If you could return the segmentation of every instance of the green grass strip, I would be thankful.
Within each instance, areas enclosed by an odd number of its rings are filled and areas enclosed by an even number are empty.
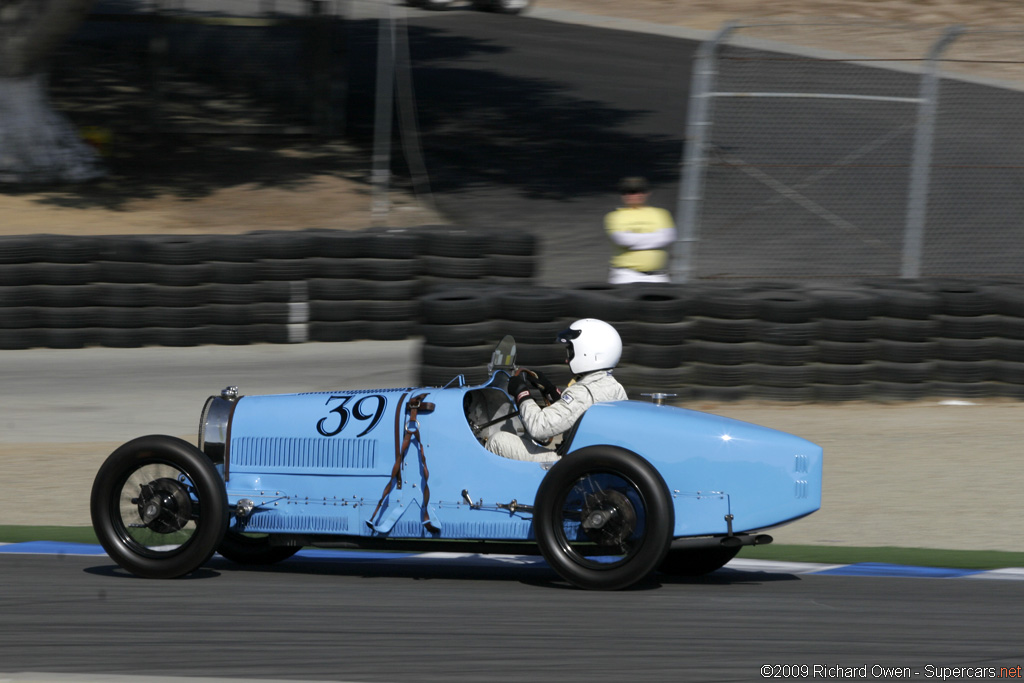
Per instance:
[[[99,544],[92,527],[37,526],[0,525],[0,543],[16,543],[36,541],[49,541],[77,543]]]
[[[820,563],[828,564],[883,563],[902,565],[964,569],[994,569],[1010,567],[1024,567],[1024,552],[953,550],[941,549],[891,547],[802,546],[770,544],[772,545],[744,548],[739,555],[745,559]]]
[[[746,559],[819,563],[825,564],[884,563],[902,565],[964,569],[994,569],[1010,567],[1024,567],[1024,552],[948,550],[939,549],[888,547],[805,546],[772,544],[764,546],[745,547],[739,556]],[[48,541],[99,544],[91,527],[34,526],[0,525],[0,543],[15,543],[35,541]]]

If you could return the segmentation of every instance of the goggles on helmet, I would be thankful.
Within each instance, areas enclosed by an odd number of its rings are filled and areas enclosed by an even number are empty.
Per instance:
[[[573,340],[579,337],[582,331],[578,329],[568,328],[558,333],[556,340],[566,346],[567,354],[567,362],[571,362],[575,356],[572,340]]]

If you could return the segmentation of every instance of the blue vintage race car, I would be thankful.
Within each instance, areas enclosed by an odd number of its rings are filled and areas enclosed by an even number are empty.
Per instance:
[[[545,463],[510,460],[489,452],[482,443],[506,421],[519,419],[505,387],[516,369],[514,341],[507,336],[494,352],[489,382],[471,387],[457,377],[447,386],[242,397],[233,387],[206,401],[200,422],[198,448],[176,437],[153,435],[132,440],[114,451],[98,471],[91,494],[92,523],[104,549],[120,566],[142,577],[171,578],[194,571],[217,553],[243,564],[265,564],[284,560],[304,546],[531,554],[540,553],[565,580],[588,589],[620,589],[656,571],[694,576],[716,570],[734,557],[742,546],[772,542],[764,531],[810,514],[821,506],[822,448],[799,437],[739,421],[662,404],[660,400],[600,403],[586,412]]]

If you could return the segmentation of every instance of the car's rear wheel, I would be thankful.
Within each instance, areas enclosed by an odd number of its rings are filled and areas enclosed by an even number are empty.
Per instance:
[[[723,567],[738,554],[740,547],[731,547],[670,550],[658,568],[660,572],[676,576],[701,576],[715,571]]]
[[[551,468],[538,489],[535,510],[535,533],[540,550],[550,566],[569,582],[586,589],[614,590],[624,588],[646,577],[660,564],[668,549],[674,525],[673,508],[667,488],[659,473],[644,459],[632,452],[614,446],[594,446],[581,449],[565,457]]]
[[[207,561],[222,541],[228,523],[228,506],[224,484],[218,472],[206,455],[190,444],[178,438],[158,435],[137,438],[121,446],[112,453],[98,471],[92,488],[90,506],[94,530],[103,548],[120,566],[137,575],[149,578],[172,578],[190,573]]]
[[[278,563],[291,557],[300,550],[300,546],[291,546],[273,545],[269,536],[244,534],[228,530],[217,549],[218,553],[229,560],[239,564],[248,565],[266,565]]]

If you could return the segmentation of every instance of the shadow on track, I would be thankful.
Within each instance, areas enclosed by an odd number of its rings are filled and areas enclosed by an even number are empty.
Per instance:
[[[278,564],[265,566],[246,566],[237,564],[217,556],[195,572],[180,580],[214,579],[223,575],[279,575],[332,576],[367,579],[407,579],[415,581],[432,580],[458,580],[515,582],[534,587],[567,590],[582,590],[563,580],[542,561],[508,562],[502,560],[474,561],[469,562],[460,559],[408,558],[393,560],[314,557],[294,557]],[[651,591],[670,586],[702,586],[759,585],[769,583],[800,580],[800,576],[784,573],[732,570],[727,567],[710,574],[698,577],[676,577],[656,572],[629,588],[625,592]],[[113,564],[84,568],[84,572],[92,575],[123,579],[139,578]]]

